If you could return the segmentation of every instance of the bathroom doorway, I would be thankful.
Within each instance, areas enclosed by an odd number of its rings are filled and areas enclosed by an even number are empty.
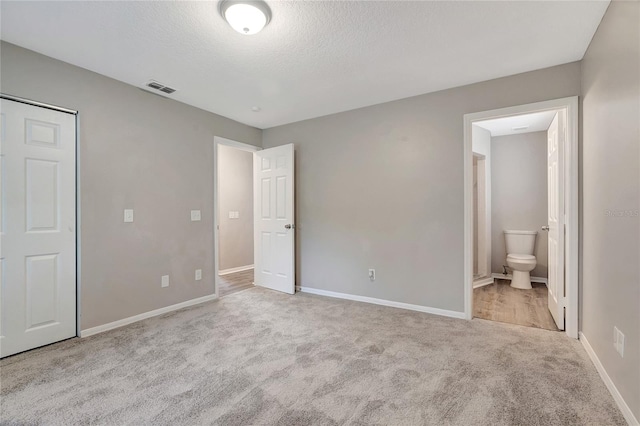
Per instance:
[[[465,311],[467,318],[480,318],[553,330],[564,330],[572,337],[577,337],[577,97],[465,115],[465,273],[467,289],[465,293]]]

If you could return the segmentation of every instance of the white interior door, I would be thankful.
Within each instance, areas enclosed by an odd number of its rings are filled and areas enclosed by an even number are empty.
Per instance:
[[[564,258],[564,236],[565,232],[564,215],[564,183],[563,150],[566,134],[563,113],[559,111],[554,118],[548,130],[548,258],[548,307],[559,329],[564,331],[565,325],[564,309],[565,305]]]
[[[75,115],[13,101],[2,99],[0,111],[1,117],[1,195],[2,203],[1,208],[0,281],[0,356],[6,356],[65,339],[76,335],[76,254],[75,151],[76,130]]]
[[[261,286],[291,294],[295,293],[295,274],[294,195],[294,144],[290,144],[254,152],[254,261],[255,284]]]

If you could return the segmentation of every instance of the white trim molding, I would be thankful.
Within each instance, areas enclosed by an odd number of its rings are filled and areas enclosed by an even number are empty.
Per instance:
[[[506,275],[499,273],[492,273],[492,277],[493,279],[497,279],[512,280],[513,278],[512,274],[508,274]],[[548,280],[547,278],[530,276],[530,278],[531,282],[542,283],[546,285],[548,285]]]
[[[474,280],[473,284],[473,288],[479,288],[484,286],[493,284],[494,282],[494,278],[495,277],[491,276],[489,277],[479,278]]]
[[[215,300],[218,298],[216,294],[212,294],[165,307],[150,311],[130,317],[87,329],[81,331],[79,335],[82,337],[87,337],[114,329],[140,321],[146,319],[191,306]]]
[[[587,339],[581,331],[579,334],[579,339],[590,358],[603,381],[622,413],[627,422],[631,426],[639,426],[640,424],[618,390],[594,351]]]
[[[233,268],[229,268],[224,270],[220,270],[218,273],[219,276],[221,276],[230,274],[249,270],[254,269],[254,265],[253,264],[251,265],[247,265]]]
[[[403,309],[438,315],[448,317],[460,319],[465,319],[465,313],[461,312],[429,307],[382,299],[380,299],[364,296],[342,293],[307,287],[296,286],[296,290],[301,292],[323,296],[374,304],[379,305]]]
[[[578,214],[578,124],[578,96],[564,98],[480,112],[465,114],[463,119],[464,133],[463,158],[464,174],[464,298],[465,319],[472,319],[473,306],[473,222],[472,193],[473,189],[472,162],[472,127],[474,122],[542,111],[563,110],[567,113],[567,135],[564,147],[565,169],[565,212],[566,216],[565,225],[566,234],[564,251],[565,255],[565,306],[566,310],[565,325],[566,334],[570,337],[578,339],[579,292],[578,283],[578,235],[579,231]]]

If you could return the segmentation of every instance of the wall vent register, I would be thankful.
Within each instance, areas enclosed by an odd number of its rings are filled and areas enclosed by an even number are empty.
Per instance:
[[[146,87],[162,92],[166,94],[171,94],[173,93],[177,90],[156,81],[152,80],[150,80],[147,84],[146,82]]]

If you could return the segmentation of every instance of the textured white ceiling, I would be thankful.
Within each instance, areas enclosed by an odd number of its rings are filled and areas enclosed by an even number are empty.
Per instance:
[[[527,133],[541,131],[547,131],[557,111],[544,111],[533,113],[513,116],[476,122],[474,124],[487,130],[494,136],[501,136],[515,134]],[[519,130],[513,130],[525,126],[528,128]]]
[[[274,18],[260,34],[245,37],[231,29],[217,12],[217,2],[156,2],[142,1],[106,2],[15,2],[3,0],[1,4],[1,38],[7,41],[137,86],[152,78],[179,90],[171,98],[260,128],[264,128],[439,90],[575,61],[581,59],[608,5],[608,1],[375,1],[268,1]],[[260,106],[261,112],[252,112],[252,106]]]

